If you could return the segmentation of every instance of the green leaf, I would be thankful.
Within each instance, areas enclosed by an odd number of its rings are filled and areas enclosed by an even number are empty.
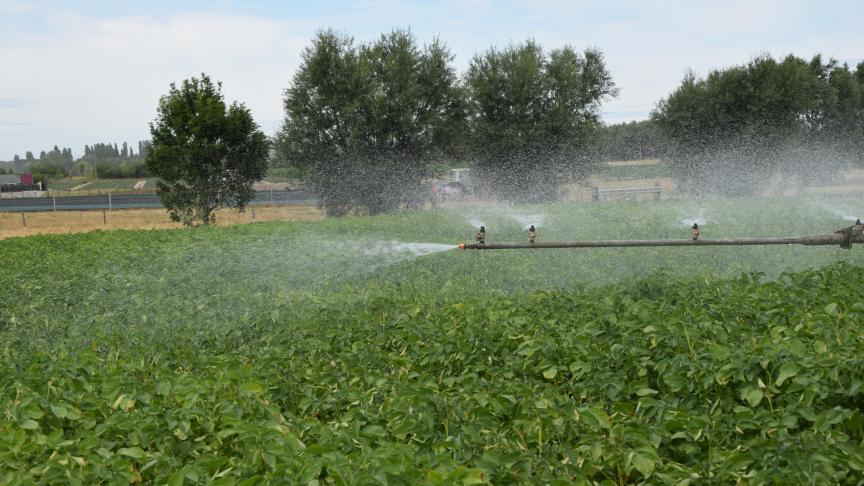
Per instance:
[[[667,374],[662,377],[663,382],[671,391],[676,392],[686,387],[687,385],[687,380],[683,376],[676,374]]]
[[[729,357],[731,353],[727,347],[714,343],[709,346],[709,353],[715,360],[720,361],[726,361]]]
[[[384,437],[387,435],[387,431],[382,427],[378,425],[369,425],[363,428],[361,432],[364,436],[373,437]]]
[[[787,379],[792,377],[797,374],[798,368],[794,363],[788,362],[781,365],[775,384],[780,387]]]
[[[827,305],[824,308],[825,313],[832,316],[837,314],[838,312],[837,313],[838,304],[836,303],[831,303]]]
[[[118,454],[138,459],[146,457],[146,453],[138,447],[134,447],[130,448],[120,448],[117,452]]]
[[[550,380],[554,379],[557,374],[557,367],[553,366],[548,368],[543,372],[544,379],[545,378],[549,380]]]
[[[55,416],[59,418],[63,418],[67,417],[68,413],[68,409],[60,403],[56,405],[51,405],[50,407],[52,412]]]
[[[478,469],[471,469],[466,471],[464,475],[462,480],[462,484],[467,485],[485,484],[487,483],[485,471]]]
[[[756,407],[761,401],[763,397],[763,391],[755,387],[745,387],[741,393],[741,398],[747,402],[751,407]]]
[[[637,452],[633,458],[633,464],[636,469],[644,476],[649,476],[655,470],[656,462],[655,458],[645,454]]]
[[[167,382],[161,381],[156,384],[155,391],[157,395],[165,396],[169,395],[171,389],[171,385]]]
[[[611,429],[611,423],[608,414],[601,408],[592,407],[583,410],[583,414],[590,419],[589,421],[603,429]]]
[[[242,393],[247,394],[259,394],[264,392],[265,388],[261,383],[253,382],[247,382],[240,385],[239,389]]]
[[[36,430],[39,428],[39,424],[37,421],[30,419],[25,419],[21,421],[20,420],[19,425],[20,427],[26,430]]]
[[[183,469],[179,469],[170,476],[167,481],[167,486],[183,486],[185,479],[185,474]]]
[[[131,396],[127,394],[121,394],[115,400],[111,406],[112,409],[118,410],[128,411],[134,408],[136,400]]]

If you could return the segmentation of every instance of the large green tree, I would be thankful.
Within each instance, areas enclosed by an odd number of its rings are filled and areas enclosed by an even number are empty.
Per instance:
[[[581,53],[569,46],[545,52],[539,43],[530,40],[501,50],[493,48],[472,58],[466,79],[472,134],[472,150],[477,171],[488,187],[500,198],[527,201],[544,201],[558,197],[562,184],[573,177],[585,176],[589,168],[589,157],[585,149],[594,129],[599,123],[601,100],[618,93],[600,50],[588,49]]]
[[[221,83],[215,83],[203,73],[200,78],[185,79],[179,87],[172,83],[168,94],[160,99],[156,119],[149,125],[152,139],[147,151],[146,164],[150,172],[161,179],[157,184],[157,191],[164,206],[169,209],[171,219],[191,226],[197,219],[206,225],[213,221],[213,211],[222,207],[243,208],[254,196],[253,183],[264,177],[267,167],[268,142],[246,107],[236,102],[226,106],[221,89]]]
[[[342,215],[354,210],[372,214],[421,202],[424,194],[423,182],[434,162],[444,157],[460,129],[463,116],[456,76],[451,64],[452,57],[446,47],[438,40],[420,49],[410,31],[395,30],[368,44],[356,45],[351,37],[329,30],[320,32],[302,54],[302,63],[284,97],[285,120],[277,139],[279,155],[301,171],[308,188],[318,195],[329,215]]]
[[[679,88],[658,104],[651,116],[673,143],[672,163],[688,188],[702,192],[719,192],[729,194],[751,194],[758,191],[776,174],[797,175],[802,178],[823,178],[841,164],[860,159],[864,129],[861,106],[861,86],[847,66],[816,56],[809,61],[790,55],[779,61],[769,56],[758,57],[743,65],[712,71],[705,79],[688,72]]]
[[[592,152],[597,159],[601,161],[655,159],[665,157],[668,141],[662,131],[654,121],[648,120],[642,120],[601,126],[597,130],[594,140]]]

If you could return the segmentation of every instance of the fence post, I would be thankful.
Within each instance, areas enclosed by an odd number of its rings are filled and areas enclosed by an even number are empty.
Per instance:
[[[112,199],[111,194],[109,191],[108,195],[109,211],[113,210],[112,209]]]
[[[52,196],[53,202],[53,210],[55,214],[56,212],[56,196]]]
[[[106,209],[102,209],[103,217],[103,225],[107,225]]]
[[[25,228],[26,226],[26,221],[25,212],[22,211],[21,216],[22,214],[22,223]]]
[[[254,222],[255,218],[255,208],[256,207],[252,206],[252,219]]]

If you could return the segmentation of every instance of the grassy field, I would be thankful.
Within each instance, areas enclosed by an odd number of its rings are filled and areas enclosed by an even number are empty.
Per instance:
[[[485,224],[491,241],[526,239],[525,224],[539,225],[539,239],[688,237],[693,219],[703,224],[703,237],[805,235],[833,231],[864,210],[861,198],[683,201],[445,209],[305,222],[277,222],[186,230],[118,231],[5,239],[0,246],[0,378],[0,484],[145,481],[159,484],[376,483],[476,484],[485,483],[856,483],[864,473],[864,343],[863,248],[814,247],[627,249],[473,252],[452,250],[456,242],[470,240],[477,224]]]
[[[48,181],[48,186],[49,190],[54,191],[69,191],[73,188],[87,182],[79,179],[65,179],[53,180],[53,179]]]
[[[155,178],[109,179],[90,180],[82,178],[63,178],[65,179],[50,180],[48,182],[50,190],[55,191],[69,191],[86,183],[86,186],[81,187],[78,191],[87,191],[128,190],[135,189],[136,184],[141,181],[145,181],[144,187],[136,188],[140,190],[146,189],[149,190],[155,190]]]
[[[132,179],[101,179],[92,182],[85,188],[89,190],[100,190],[115,189],[119,190],[128,189],[134,189],[137,183],[143,181],[145,182],[144,187],[139,187],[136,189],[155,189],[155,183],[156,179],[150,178],[136,178]]]

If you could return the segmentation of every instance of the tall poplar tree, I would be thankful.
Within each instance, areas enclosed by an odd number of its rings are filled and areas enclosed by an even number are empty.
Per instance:
[[[328,30],[318,33],[311,45],[303,51],[301,65],[284,96],[285,120],[277,138],[280,156],[302,171],[307,186],[318,195],[329,215],[342,215],[354,210],[371,214],[421,203],[424,191],[423,181],[434,161],[443,158],[454,130],[458,130],[463,116],[456,75],[451,63],[452,56],[439,40],[420,49],[410,31],[394,30],[369,44],[357,46],[350,37]]]
[[[472,58],[466,79],[475,163],[478,172],[492,192],[502,199],[529,201],[545,201],[557,198],[563,184],[573,177],[584,177],[590,167],[586,147],[600,118],[600,104],[606,98],[618,93],[600,50],[588,49],[581,53],[569,46],[545,52],[540,44],[530,40],[501,50],[493,48]]]

